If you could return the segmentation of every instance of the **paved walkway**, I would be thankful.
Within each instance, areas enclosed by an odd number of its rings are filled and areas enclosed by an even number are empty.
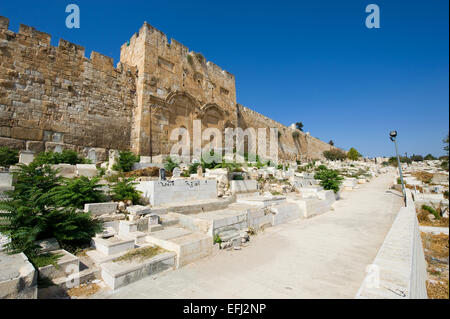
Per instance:
[[[393,179],[393,175],[382,175],[368,184],[360,185],[359,189],[344,193],[342,200],[335,203],[335,210],[307,220],[300,220],[270,228],[253,237],[248,246],[239,251],[220,251],[215,255],[186,266],[180,269],[144,279],[112,292],[107,291],[93,297],[100,298],[272,298],[353,298],[365,276],[365,269],[374,259],[402,203],[402,198],[396,193],[387,189]]]

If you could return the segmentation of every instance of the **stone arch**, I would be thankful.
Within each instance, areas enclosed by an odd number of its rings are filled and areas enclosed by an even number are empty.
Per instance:
[[[171,132],[175,129],[183,127],[188,130],[189,134],[191,151],[192,151],[193,139],[193,120],[197,118],[199,113],[201,112],[199,104],[193,96],[186,92],[181,92],[177,91],[169,94],[166,99],[166,103],[169,115],[168,117],[167,134],[168,134],[167,138],[168,142],[165,146],[166,150],[165,149],[166,154],[169,154],[173,144],[177,143],[177,141],[171,141],[170,138]]]
[[[200,117],[202,121],[202,130],[205,130],[207,128],[215,128],[221,132],[222,146],[225,142],[225,134],[224,129],[225,125],[226,113],[221,107],[214,103],[207,103],[201,107]],[[211,141],[202,140],[202,147]]]
[[[204,125],[208,127],[215,127],[219,129],[223,129],[224,127],[226,114],[225,113],[222,109],[221,107],[214,103],[208,103],[210,104],[205,104],[201,109],[201,114],[202,122],[204,122]]]

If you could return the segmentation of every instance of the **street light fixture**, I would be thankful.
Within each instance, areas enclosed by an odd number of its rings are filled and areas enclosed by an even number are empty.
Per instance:
[[[396,153],[399,171],[400,179],[401,179],[402,191],[404,198],[405,204],[406,206],[406,193],[403,178],[401,165],[400,158],[398,153],[398,149],[396,139],[397,135],[397,131],[393,130],[395,131],[391,131],[389,135],[391,140],[392,141],[394,142]]]

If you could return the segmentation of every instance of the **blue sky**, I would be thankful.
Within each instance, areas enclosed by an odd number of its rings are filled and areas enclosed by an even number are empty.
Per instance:
[[[0,15],[10,18],[10,30],[17,31],[20,23],[33,26],[52,35],[52,44],[56,46],[60,38],[85,46],[87,56],[94,50],[114,58],[115,64],[119,61],[120,48],[146,21],[178,41],[235,75],[238,102],[286,125],[302,120],[306,131],[327,142],[332,139],[336,145],[345,149],[355,147],[365,156],[393,155],[394,147],[388,138],[388,132],[395,128],[399,133],[398,141],[400,153],[444,155],[442,140],[449,131],[449,39],[449,5],[447,0],[422,1],[380,0],[250,1],[215,1],[211,0],[181,1],[127,1],[89,1],[85,0],[31,1],[0,1]],[[71,3],[79,4],[81,12],[81,29],[67,29],[65,25],[65,6]],[[365,25],[365,7],[372,3],[378,4],[381,12],[381,29],[367,29]]]

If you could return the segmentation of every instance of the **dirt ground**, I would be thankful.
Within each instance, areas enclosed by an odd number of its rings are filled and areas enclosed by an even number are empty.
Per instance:
[[[444,227],[449,227],[449,218],[444,218],[442,217],[439,219],[430,220],[428,216],[430,213],[422,209],[421,210],[417,215],[418,221],[419,221],[419,225],[424,226]]]
[[[428,273],[427,290],[429,299],[449,299],[449,236],[444,234],[434,234],[421,232],[424,249],[425,257],[429,267],[427,269]]]
[[[83,284],[78,287],[70,288],[72,289],[67,290],[67,294],[72,298],[76,298],[85,297],[92,295],[101,290],[101,287],[95,283],[92,283],[88,284]]]

